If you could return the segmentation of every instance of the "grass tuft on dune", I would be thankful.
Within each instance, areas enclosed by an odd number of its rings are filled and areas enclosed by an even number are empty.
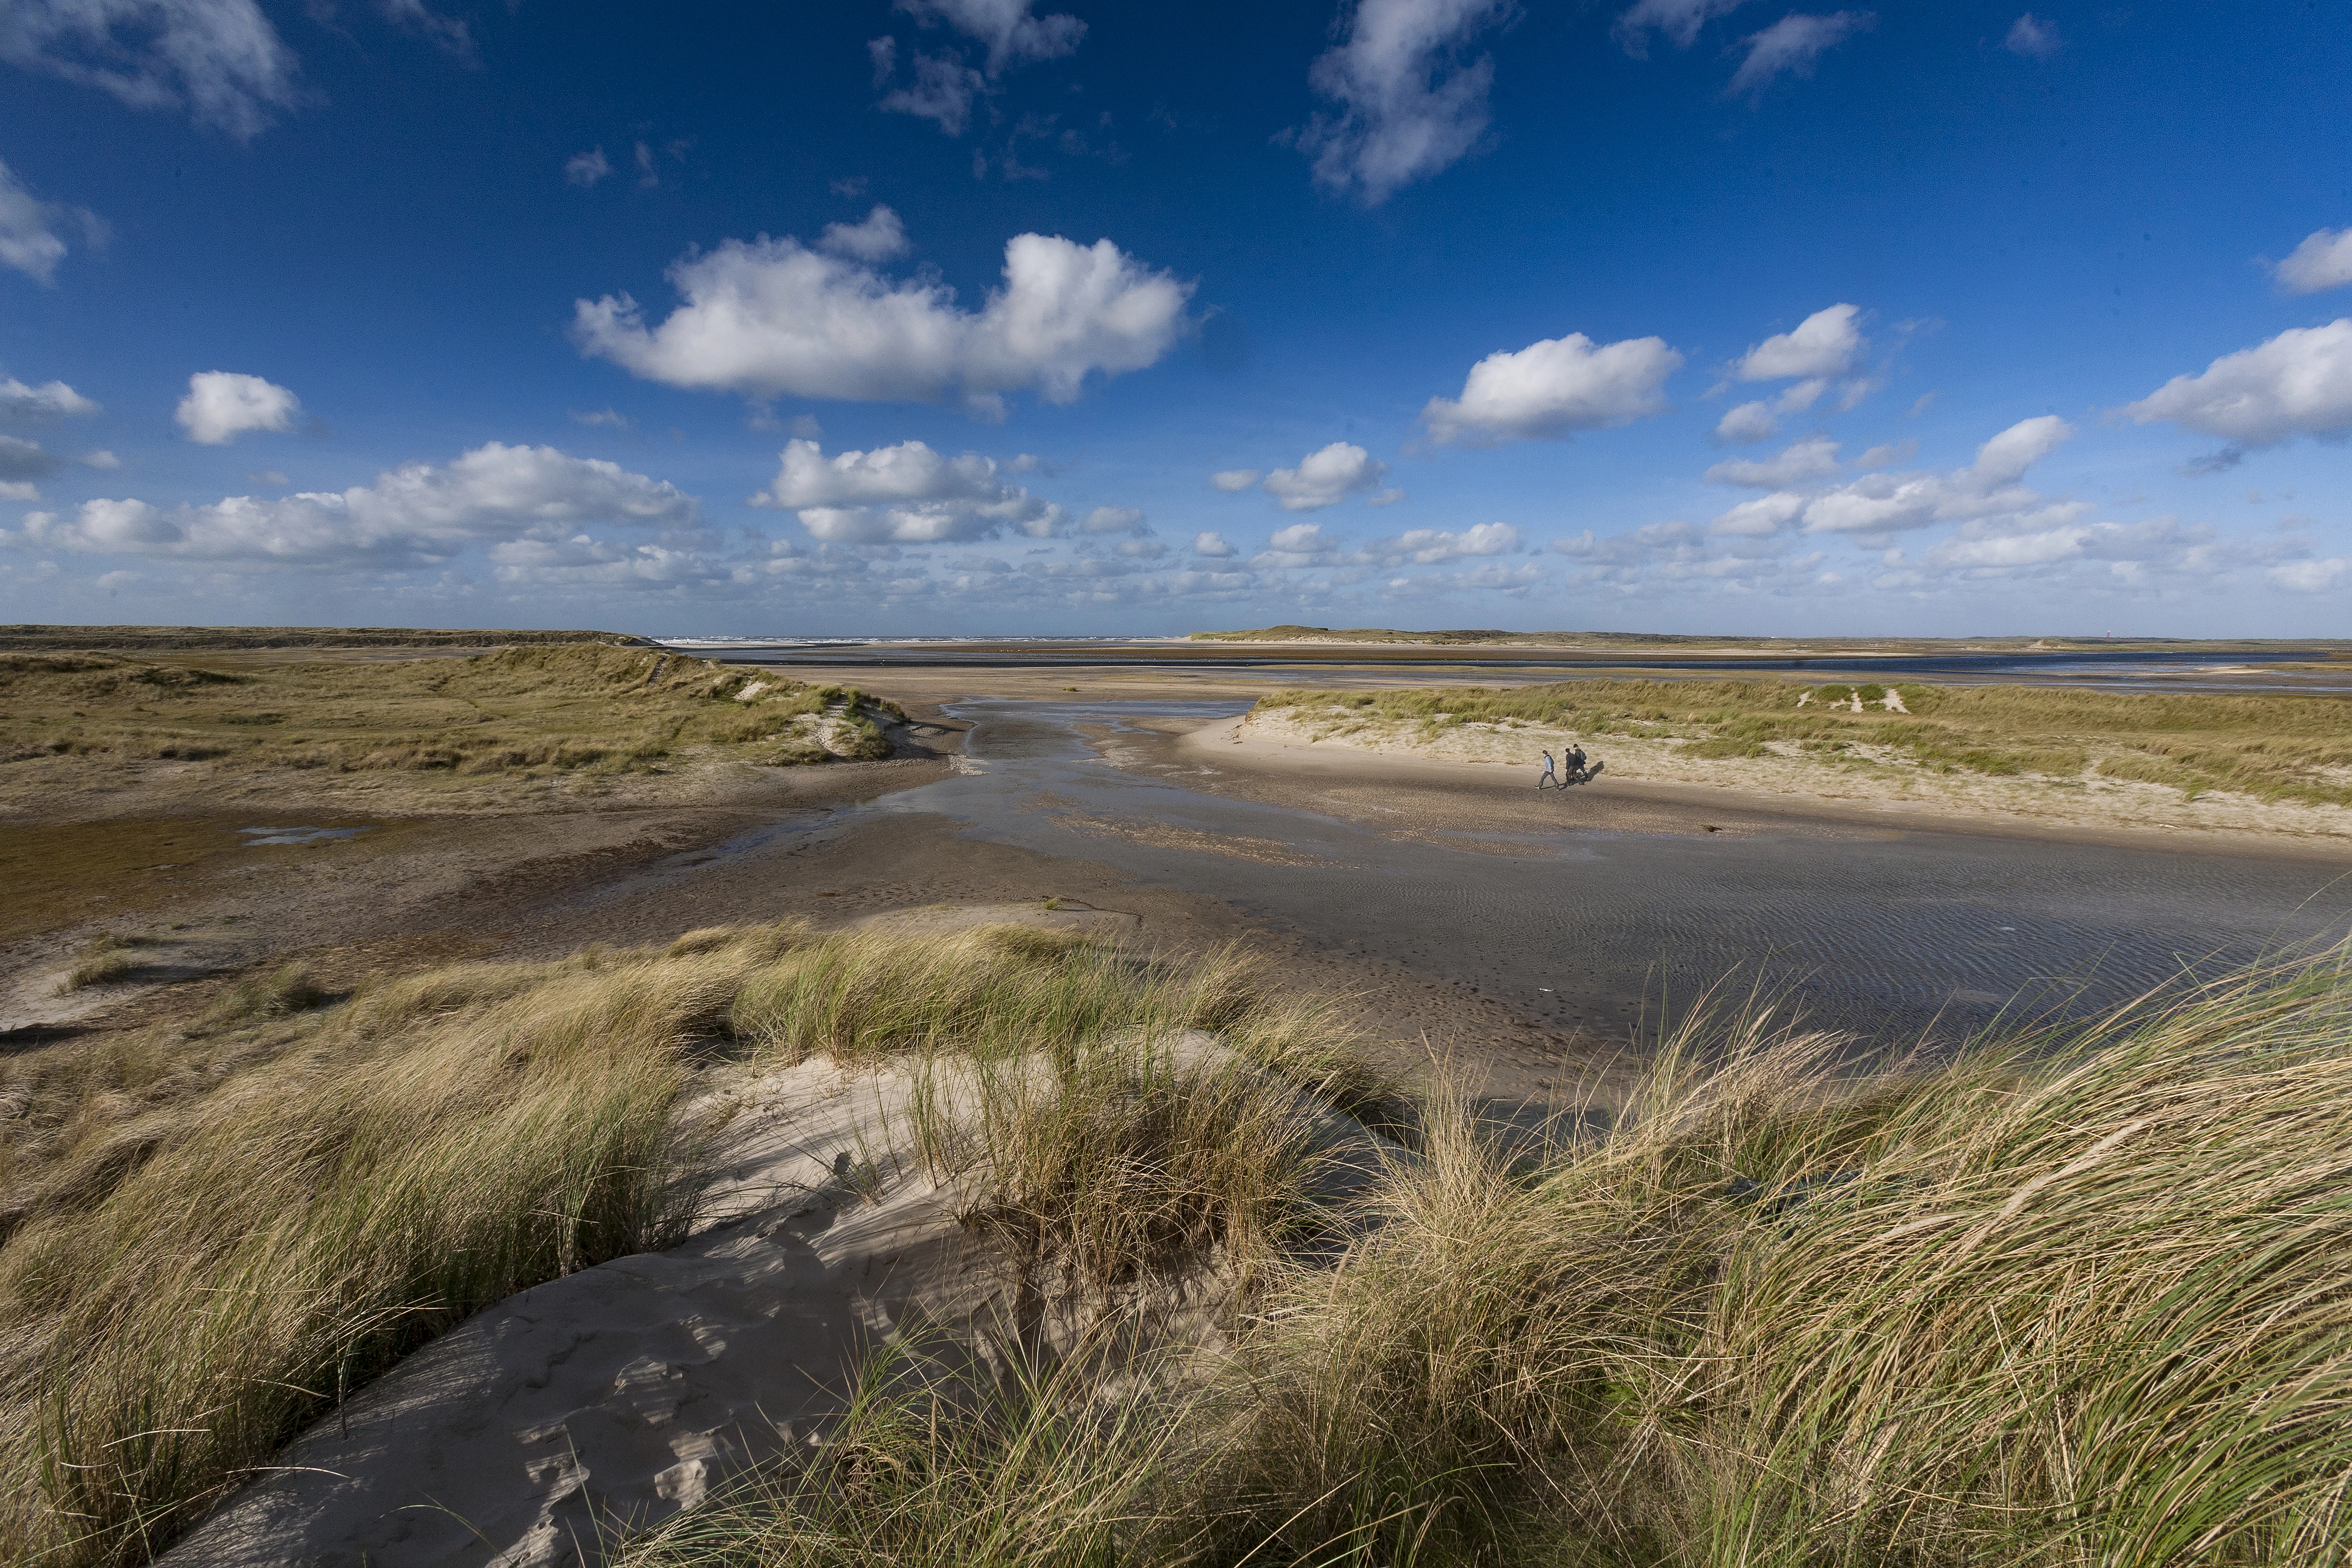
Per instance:
[[[1346,1033],[1321,1005],[1271,993],[1238,952],[1169,964],[1027,930],[816,935],[793,926],[689,932],[664,949],[426,972],[318,999],[294,976],[264,976],[182,1050],[228,1053],[229,1068],[138,1097],[60,1062],[11,1062],[0,1093],[50,1141],[11,1169],[0,1286],[0,1555],[74,1564],[141,1561],[334,1397],[461,1313],[529,1283],[681,1234],[700,1179],[680,1093],[705,1062],[909,1064],[938,1091],[917,1100],[921,1156],[969,1194],[968,1216],[1053,1288],[1110,1301],[1141,1277],[1211,1268],[1235,1289],[1216,1348],[1021,1361],[992,1389],[947,1355],[934,1376],[895,1348],[824,1441],[609,1549],[624,1563],[1706,1564],[2333,1563],[2352,1552],[2352,959],[2343,951],[2169,987],[2099,1017],[2026,1026],[1933,1057],[1857,1064],[1852,1042],[1739,1008],[1694,1012],[1623,1091],[1536,1140],[1501,1140],[1455,1089],[1408,1097],[1349,1058]],[[1302,1201],[1335,1102],[1400,1133],[1342,1222]]]
[[[2100,1019],[1983,1042],[1959,1059],[1854,1069],[1843,1039],[1796,1032],[1754,1014],[1698,1018],[1671,1040],[1614,1120],[1536,1152],[1490,1142],[1458,1098],[1428,1107],[1419,1158],[1397,1163],[1371,1203],[1378,1222],[1343,1258],[1277,1264],[1229,1356],[1142,1377],[1024,1384],[1009,1404],[935,1392],[870,1412],[853,1448],[767,1475],[647,1534],[621,1555],[636,1568],[722,1563],[1594,1564],[2333,1563],[2352,1551],[2352,982],[2341,952],[2147,998]]]

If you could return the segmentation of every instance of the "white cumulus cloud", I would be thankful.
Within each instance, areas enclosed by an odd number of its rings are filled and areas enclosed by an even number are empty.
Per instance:
[[[1214,531],[1202,531],[1196,534],[1192,545],[1193,553],[1200,556],[1215,559],[1230,558],[1237,553],[1236,547],[1223,538],[1221,533]]]
[[[0,416],[20,420],[47,419],[95,415],[101,411],[101,405],[79,394],[61,380],[52,380],[38,385],[30,385],[12,376],[0,376]]]
[[[1393,566],[1410,563],[1425,566],[1463,558],[1492,556],[1517,552],[1523,543],[1519,529],[1499,521],[1475,525],[1463,531],[1410,530],[1395,537],[1374,542],[1359,553],[1364,562]]]
[[[1271,534],[1267,549],[1252,559],[1251,564],[1261,569],[1296,569],[1339,564],[1341,558],[1341,539],[1338,536],[1324,534],[1320,523],[1306,522],[1284,527]]]
[[[917,53],[913,61],[914,81],[910,87],[897,88],[883,97],[878,105],[883,110],[928,119],[939,124],[943,134],[959,138],[969,125],[973,102],[987,91],[987,79],[955,57]],[[875,52],[877,72],[887,75],[883,50]],[[874,40],[877,44],[895,40]]]
[[[625,294],[575,301],[574,336],[583,352],[612,360],[641,376],[677,386],[730,390],[761,401],[783,395],[856,401],[937,401],[954,393],[980,417],[1001,417],[1003,392],[1033,387],[1050,403],[1074,402],[1088,374],[1117,374],[1147,367],[1161,358],[1191,325],[1184,308],[1193,287],[1145,266],[1105,239],[1090,247],[1032,233],[1007,241],[1002,284],[977,312],[959,308],[953,289],[931,278],[891,280],[860,261],[821,254],[793,238],[726,241],[710,252],[683,257],[667,274],[686,302],[649,330],[635,301]]]
[[[1731,460],[1713,465],[1703,477],[1706,482],[1777,489],[1805,484],[1839,472],[1838,443],[1821,437],[1792,444],[1775,458],[1759,461]]]
[[[2294,592],[2316,594],[2332,591],[2352,578],[2352,559],[2335,557],[2326,559],[2284,563],[2268,569],[2265,575],[2273,585]]]
[[[564,170],[566,183],[580,188],[591,188],[613,173],[613,166],[599,144],[588,151],[575,154],[565,162]]]
[[[1080,531],[1088,534],[1118,533],[1142,534],[1150,531],[1144,525],[1144,514],[1139,509],[1105,505],[1092,508],[1080,521]]]
[[[2053,503],[2019,483],[2025,470],[2072,436],[2071,426],[2055,416],[2042,416],[2018,423],[1983,443],[1972,466],[1943,475],[1871,473],[1810,500],[1803,513],[1805,531],[1881,534],[1945,522],[1999,518],[2017,528],[2046,527],[2074,521],[2086,508],[2076,502]]]
[[[2290,329],[2258,345],[2218,358],[2201,374],[2177,376],[2147,397],[2126,406],[2124,413],[2139,425],[2167,420],[2250,447],[2271,447],[2302,435],[2334,437],[2352,429],[2352,319],[2340,319],[2320,327]]]
[[[2352,284],[2352,226],[2342,230],[2320,229],[2306,237],[2290,255],[2274,268],[2274,276],[2284,291],[2301,296]]]
[[[1732,97],[1744,93],[1759,95],[1782,74],[1811,77],[1815,60],[1823,52],[1854,34],[1875,26],[1873,13],[1842,11],[1825,15],[1791,14],[1746,39],[1748,53],[1727,90]]]
[[[1741,381],[1833,377],[1846,373],[1867,349],[1867,341],[1858,330],[1859,307],[1841,302],[1813,313],[1790,332],[1775,335],[1750,348],[1733,368],[1733,374]],[[1817,386],[1802,405],[1809,405],[1821,389]]]
[[[891,260],[907,253],[911,247],[899,216],[887,205],[876,205],[864,221],[855,225],[835,222],[827,226],[817,243],[817,249],[870,263]]]
[[[509,447],[492,441],[444,466],[410,464],[341,492],[306,492],[268,500],[236,496],[205,506],[159,507],[135,499],[87,500],[68,519],[35,512],[6,543],[89,552],[215,560],[255,560],[313,565],[359,564],[415,565],[447,560],[471,544],[523,538],[552,539],[592,522],[686,528],[699,520],[697,502],[672,486],[605,461],[571,458],[551,447]]]
[[[1759,400],[1738,405],[1728,410],[1718,422],[1714,432],[1715,440],[1723,445],[1743,445],[1768,439],[1779,433],[1778,420],[1770,405]]]
[[[188,391],[175,409],[174,417],[191,441],[210,445],[226,445],[240,434],[254,431],[287,433],[302,410],[294,393],[256,375],[208,371],[191,375]]]
[[[1684,356],[1655,335],[1600,345],[1580,332],[1540,342],[1517,352],[1497,351],[1473,365],[1459,399],[1432,398],[1422,414],[1433,438],[1441,444],[1492,445],[1511,439],[1563,438],[1577,431],[1620,426],[1664,409],[1664,381],[1684,363]]]
[[[1309,510],[1336,504],[1350,494],[1376,490],[1389,466],[1370,458],[1365,448],[1347,442],[1335,442],[1306,457],[1296,468],[1276,469],[1265,477],[1264,487],[1286,510]]]
[[[828,459],[814,440],[793,439],[782,453],[778,475],[770,488],[751,498],[751,505],[793,510],[812,534],[829,542],[864,544],[971,542],[1013,531],[1041,538],[1065,531],[1063,510],[999,479],[995,461],[974,452],[950,458],[917,439],[867,451],[845,450]]]
[[[1461,57],[1470,42],[1509,10],[1507,0],[1358,0],[1342,41],[1315,59],[1308,75],[1316,92],[1341,105],[1336,117],[1318,113],[1296,136],[1297,145],[1310,158],[1317,183],[1377,205],[1402,187],[1437,174],[1471,152],[1487,128],[1494,61],[1486,55],[1466,62]]]
[[[88,244],[102,243],[106,225],[89,210],[45,202],[37,198],[4,163],[0,163],[0,263],[44,284],[52,283],[57,267],[70,249],[60,230],[79,230]],[[5,39],[8,18],[0,13],[0,39]]]
[[[0,60],[107,91],[128,106],[149,109],[185,107],[197,121],[246,140],[268,126],[272,111],[293,102],[297,61],[255,0],[11,0],[0,14]]]
[[[1211,476],[1211,483],[1215,489],[1231,493],[1246,489],[1257,484],[1262,476],[1261,471],[1253,468],[1217,471]]]

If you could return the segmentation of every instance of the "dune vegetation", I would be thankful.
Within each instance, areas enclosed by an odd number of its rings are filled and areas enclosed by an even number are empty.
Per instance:
[[[2078,787],[2092,780],[2166,784],[2190,797],[2212,792],[2239,792],[2261,801],[2352,805],[2352,699],[2303,694],[2131,693],[2029,685],[1802,684],[1781,680],[1590,680],[1533,686],[1365,692],[1289,690],[1266,695],[1253,711],[1297,726],[1312,737],[1361,744],[1429,744],[1450,736],[1528,734],[1523,758],[1548,734],[1633,744],[1655,755],[1708,761],[1777,758],[1835,774],[2017,778]]]
[[[512,647],[472,657],[290,663],[209,656],[151,659],[100,653],[0,654],[0,764],[20,764],[16,778],[0,770],[0,791],[35,805],[61,781],[36,764],[57,758],[80,779],[109,765],[161,761],[200,763],[223,774],[280,769],[321,784],[341,775],[395,773],[419,784],[454,780],[450,792],[478,790],[485,781],[592,780],[614,774],[669,771],[703,756],[775,765],[889,757],[893,747],[881,726],[905,718],[896,705],[846,687],[814,686],[650,648],[575,642]]]
[[[1179,963],[1016,927],[926,936],[779,926],[693,932],[667,948],[424,972],[325,997],[299,973],[258,972],[198,1022],[96,1052],[50,1046],[0,1068],[7,1156],[0,1316],[0,1556],[72,1564],[141,1562],[344,1392],[460,1315],[538,1280],[685,1234],[705,1175],[690,1089],[709,1074],[826,1058],[979,1078],[984,1092],[929,1102],[922,1157],[973,1184],[967,1221],[1067,1292],[1207,1268],[1230,1286],[1215,1345],[1020,1362],[993,1387],[922,1343],[885,1349],[826,1439],[605,1549],[629,1564],[841,1563],[2322,1563],[2352,1553],[2352,971],[2342,951],[2178,984],[2090,1020],[2044,1021],[1928,1056],[1872,1063],[1758,1006],[1696,1010],[1652,1049],[1638,1079],[1536,1135],[1500,1132],[1440,1076],[1411,1091],[1363,1065],[1328,1003],[1274,994],[1237,953]],[[1391,1157],[1343,1215],[1311,1201],[1311,1123],[1343,1110],[1386,1131]]]

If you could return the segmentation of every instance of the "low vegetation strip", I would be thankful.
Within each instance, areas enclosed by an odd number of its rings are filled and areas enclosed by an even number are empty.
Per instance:
[[[807,685],[657,650],[575,643],[505,649],[475,657],[357,663],[158,662],[106,654],[0,654],[0,763],[83,758],[99,764],[156,761],[201,762],[225,772],[278,768],[319,775],[388,772],[468,778],[583,776],[665,770],[700,753],[775,765],[889,757],[893,746],[880,726],[904,719],[895,705],[846,687]]]
[[[11,1223],[0,1270],[0,1556],[79,1565],[142,1561],[342,1392],[464,1311],[537,1280],[683,1234],[702,1178],[688,1089],[702,1075],[788,1070],[809,1058],[917,1071],[921,1157],[963,1184],[967,1218],[1048,1288],[1110,1302],[1139,1277],[1206,1268],[1232,1286],[1216,1343],[1143,1352],[1086,1341],[1057,1362],[999,1346],[1000,1382],[975,1387],[967,1355],[892,1347],[816,1447],[804,1447],[601,1550],[622,1563],[1421,1564],[2333,1564],[2351,1552],[2352,957],[2342,950],[2168,987],[2098,1017],[2022,1024],[1933,1057],[1857,1063],[1852,1040],[1793,1027],[1762,1007],[1697,1009],[1650,1050],[1643,1076],[1536,1138],[1502,1136],[1442,1081],[1416,1098],[1353,1062],[1328,1008],[1271,994],[1239,953],[1174,965],[1034,930],[817,935],[789,926],[697,931],[664,949],[426,972],[328,999],[295,973],[257,976],[202,1021],[108,1064],[59,1044],[0,1068]],[[1336,1104],[1392,1127],[1402,1142],[1341,1223],[1304,1203],[1314,1107]]]
[[[367,627],[310,627],[0,625],[0,652],[101,650],[120,653],[216,649],[486,647],[593,642],[649,647],[648,640],[632,636],[594,631],[498,630]]]
[[[1542,743],[1533,733],[1655,744],[1664,752],[1699,761],[1779,758],[1808,763],[1826,776],[1894,774],[2025,778],[2076,787],[2093,780],[2164,784],[2190,796],[2223,790],[2259,799],[2336,805],[2352,805],[2352,700],[2333,696],[2190,693],[2136,694],[2037,686],[1937,686],[1919,683],[1805,685],[1778,680],[1656,681],[1595,679],[1505,689],[1473,688],[1378,693],[1296,690],[1268,694],[1253,711],[1297,724],[1314,739],[1423,746],[1481,731],[1491,736],[1528,732],[1522,761]]]
[[[1310,1162],[1299,1096],[1401,1105],[1394,1089],[1353,1064],[1326,1007],[1275,997],[1237,953],[1172,964],[1014,927],[938,936],[814,935],[792,926],[695,931],[664,950],[583,953],[559,964],[456,967],[386,981],[338,1002],[293,970],[253,976],[191,1026],[150,1029],[104,1053],[62,1043],[0,1066],[0,1560],[80,1564],[143,1562],[269,1458],[311,1415],[460,1317],[539,1281],[683,1238],[704,1188],[708,1126],[682,1111],[684,1093],[711,1073],[759,1073],[824,1053],[846,1066],[915,1061],[929,1082],[977,1078],[978,1094],[925,1096],[921,1157],[939,1167],[1004,1173],[974,1187],[970,1221],[1050,1270],[1058,1289],[1101,1301],[1157,1270],[1263,1261],[1293,1223]],[[1207,1024],[1224,1031],[1219,1053],[1181,1059],[1172,1044]]]
[[[1418,1160],[1399,1163],[1370,1205],[1379,1222],[1340,1258],[1291,1258],[1273,1273],[1227,1356],[1105,1379],[1048,1370],[976,1402],[957,1387],[869,1394],[814,1458],[775,1468],[626,1544],[626,1564],[1551,1563],[1648,1565],[2336,1563],[2352,1548],[2342,1481],[2352,1461],[2352,983],[2342,952],[2146,999],[2087,1024],[2014,1032],[1952,1061],[1853,1068],[1843,1040],[1799,1033],[1756,1014],[1698,1017],[1670,1040],[1614,1118],[1543,1151],[1496,1146],[1458,1100],[1429,1106]]]

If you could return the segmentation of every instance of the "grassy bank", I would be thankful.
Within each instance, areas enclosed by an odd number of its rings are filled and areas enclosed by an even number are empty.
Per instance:
[[[2257,799],[2336,805],[2352,804],[2352,700],[2328,696],[2193,693],[2134,694],[2036,686],[1806,685],[1777,680],[1594,680],[1526,687],[1386,692],[1284,691],[1263,698],[1255,711],[1297,724],[1317,739],[1423,747],[1479,732],[1499,740],[1522,732],[1521,761],[1551,735],[1648,746],[1648,756],[1705,762],[1775,758],[1802,764],[1822,776],[2021,778],[2076,789],[2095,781],[2159,784],[2190,796],[2224,790]]]
[[[1056,1289],[1110,1296],[1146,1275],[1213,1267],[1238,1290],[1215,1353],[1066,1358],[977,1390],[951,1354],[927,1383],[920,1345],[892,1350],[825,1441],[610,1549],[632,1564],[1590,1564],[2337,1563],[2352,1550],[2352,973],[2342,952],[2166,990],[2100,1017],[1980,1040],[1958,1056],[1856,1066],[1848,1043],[1741,1012],[1694,1016],[1610,1113],[1570,1119],[1552,1142],[1497,1143],[1442,1085],[1416,1103],[1349,1058],[1344,1037],[1311,1001],[1269,997],[1234,954],[1173,966],[1024,930],[919,937],[772,928],[691,933],[667,949],[412,975],[334,1002],[291,976],[262,975],[204,1025],[108,1064],[59,1046],[5,1067],[11,1230],[0,1261],[0,1555],[69,1563],[137,1561],[335,1395],[467,1309],[545,1277],[678,1235],[696,1200],[697,1145],[676,1109],[697,1074],[803,1061],[914,1064],[943,1087],[918,1113],[924,1160],[978,1182],[967,1217]],[[1307,1201],[1311,1121],[1335,1103],[1395,1128],[1402,1144],[1350,1225],[1332,1230]]]
[[[1320,1011],[1271,997],[1233,955],[1173,967],[1039,933],[998,929],[949,937],[812,936],[793,926],[694,932],[664,951],[583,954],[561,964],[454,967],[373,984],[338,1002],[297,972],[259,973],[192,1025],[19,1054],[0,1073],[0,1561],[83,1564],[144,1561],[336,1397],[461,1316],[536,1282],[683,1236],[702,1190],[700,1130],[679,1120],[679,1097],[705,1071],[764,1069],[823,1054],[846,1063],[911,1058],[982,1080],[974,1104],[928,1115],[923,1155],[940,1166],[1002,1166],[971,1218],[1038,1258],[1076,1259],[1078,1285],[1104,1294],[1158,1268],[1268,1257],[1298,1200],[1307,1163],[1296,1097],[1325,1089],[1369,1103],[1392,1096],[1350,1064]],[[1184,1061],[1164,1043],[1203,1026],[1221,1029],[1235,1055]]]
[[[1841,1043],[1731,1017],[1675,1039],[1613,1126],[1532,1157],[1486,1143],[1458,1107],[1433,1107],[1420,1160],[1400,1166],[1374,1203],[1384,1224],[1334,1265],[1297,1262],[1279,1270],[1232,1357],[1108,1384],[1050,1369],[976,1404],[949,1389],[872,1394],[820,1455],[676,1518],[624,1553],[632,1564],[1551,1563],[1601,1564],[2330,1563],[2352,1552],[2345,1500],[2352,1452],[2352,984],[2339,955],[2146,1001],[2087,1026],[1989,1044],[1957,1065],[1834,1068]]]
[[[352,663],[280,663],[224,659],[155,661],[102,654],[0,654],[0,764],[58,762],[93,768],[148,762],[198,762],[221,773],[278,769],[320,778],[367,773],[458,779],[589,777],[672,768],[698,754],[776,765],[890,755],[880,724],[903,717],[893,705],[848,688],[806,685],[653,649],[578,643],[509,648],[475,657]],[[0,789],[68,785],[75,768],[11,779],[0,773]]]

